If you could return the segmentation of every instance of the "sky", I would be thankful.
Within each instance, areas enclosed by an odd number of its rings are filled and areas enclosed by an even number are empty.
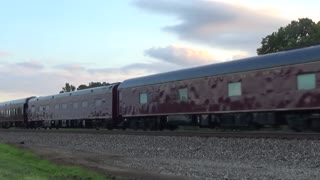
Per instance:
[[[126,79],[164,72],[256,56],[256,50],[260,45],[262,38],[276,31],[281,27],[287,25],[293,20],[307,17],[316,22],[320,21],[320,14],[317,9],[320,5],[320,1],[316,0],[297,1],[281,0],[258,1],[254,0],[121,0],[117,1],[95,0],[56,0],[52,1],[34,0],[0,0],[0,102],[32,96],[44,96],[58,93],[67,82],[75,86],[92,82],[120,82]]]

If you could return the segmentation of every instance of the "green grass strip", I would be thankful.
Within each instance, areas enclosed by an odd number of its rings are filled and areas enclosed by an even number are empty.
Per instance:
[[[43,160],[38,156],[26,151],[19,149],[9,145],[4,144],[0,144],[0,180],[4,179],[7,180],[52,180],[60,179],[85,180],[92,180],[113,179],[97,173],[80,167],[74,166],[59,166],[47,160]]]

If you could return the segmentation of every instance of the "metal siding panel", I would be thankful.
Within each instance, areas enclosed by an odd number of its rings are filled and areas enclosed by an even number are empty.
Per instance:
[[[242,111],[260,111],[282,109],[300,109],[320,107],[320,82],[319,78],[320,66],[320,62],[313,62],[315,63],[301,64],[292,66],[248,72],[236,74],[209,77],[179,81],[131,88],[121,89],[122,97],[120,104],[121,115],[126,117],[162,114],[199,113],[214,113]],[[309,91],[299,91],[296,87],[296,74],[315,72],[317,75],[317,89]],[[227,88],[229,82],[238,82],[242,81],[242,96],[228,97]],[[188,87],[189,99],[187,102],[178,101],[178,89]],[[147,92],[149,96],[148,103],[144,105],[139,105],[139,93]]]
[[[52,120],[63,120],[80,119],[78,120],[85,119],[101,119],[99,118],[107,119],[111,119],[112,115],[113,91],[114,85],[110,86],[107,86],[82,90],[81,93],[70,92],[74,94],[67,93],[63,93],[63,96],[55,95],[48,96],[40,98],[38,98],[39,100],[34,99],[30,100],[29,105],[29,118],[31,121]],[[50,106],[49,110],[44,112],[39,112],[31,113],[31,107],[33,106],[36,108],[46,106]],[[62,109],[62,107],[55,109],[55,104],[67,104],[67,109]],[[97,107],[95,105],[95,100],[99,99],[104,100],[104,103]],[[82,101],[86,101],[90,104],[85,108],[82,107]],[[73,103],[78,103],[78,108],[73,109]],[[54,96],[54,98],[51,97]]]
[[[25,102],[27,98],[23,98],[25,99],[22,99],[11,101],[6,102],[1,105],[0,106],[0,111],[4,111],[12,109],[16,109],[21,108],[21,113],[23,110],[23,109]],[[18,114],[14,115],[10,114],[10,116],[6,117],[0,116],[0,121],[3,122],[23,122],[23,116],[22,114]],[[5,105],[6,104],[8,105]]]

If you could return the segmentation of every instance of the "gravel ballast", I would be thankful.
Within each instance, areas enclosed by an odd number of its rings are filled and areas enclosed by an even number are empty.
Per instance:
[[[23,143],[28,146],[42,146],[70,151],[79,151],[110,155],[121,158],[103,159],[106,164],[121,167],[131,168],[139,170],[143,170],[160,174],[175,175],[192,179],[300,179],[319,179],[320,175],[320,140],[297,140],[263,139],[227,138],[180,137],[156,136],[139,136],[119,135],[56,133],[34,132],[10,132],[0,131],[0,143]]]

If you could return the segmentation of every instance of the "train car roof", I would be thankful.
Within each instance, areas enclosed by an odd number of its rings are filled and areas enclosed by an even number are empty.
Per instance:
[[[316,61],[320,61],[320,45],[316,45],[318,46],[314,46],[300,49],[281,52],[258,56],[243,59],[220,63],[179,70],[175,71],[158,74],[135,78],[129,79],[120,84],[119,89],[155,84],[163,83],[167,82],[198,78],[202,77],[219,75],[235,73],[254,70],[283,66],[296,64],[305,63]]]
[[[21,99],[12,100],[10,101],[0,102],[0,106],[10,105],[17,104],[24,104],[28,98],[23,98]]]
[[[57,94],[47,96],[43,96],[35,98],[30,100],[30,102],[35,101],[44,100],[48,99],[61,98],[65,97],[70,96],[82,95],[87,94],[101,92],[112,92],[114,86],[120,83],[115,83],[113,84],[112,84],[104,86],[92,88],[81,90],[74,91],[70,92],[68,92]]]

